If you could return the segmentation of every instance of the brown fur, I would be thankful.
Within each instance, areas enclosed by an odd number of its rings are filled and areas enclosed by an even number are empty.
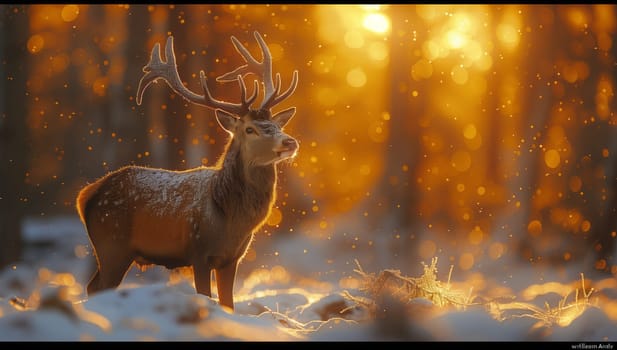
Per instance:
[[[88,294],[119,286],[128,268],[135,262],[141,266],[156,264],[172,268],[193,266],[196,289],[200,293],[211,296],[211,270],[215,270],[220,303],[233,309],[233,287],[237,266],[244,256],[255,233],[265,222],[275,201],[276,162],[294,156],[298,147],[297,142],[281,130],[292,114],[263,120],[256,124],[258,113],[252,111],[240,119],[217,114],[218,122],[233,135],[216,167],[201,167],[184,171],[173,171],[135,166],[127,166],[110,173],[81,190],[76,201],[77,211],[87,230],[97,262],[97,269],[87,287]],[[255,128],[256,132],[247,133],[248,127]]]

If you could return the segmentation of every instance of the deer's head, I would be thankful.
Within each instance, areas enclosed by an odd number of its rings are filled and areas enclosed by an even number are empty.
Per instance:
[[[254,35],[262,51],[263,58],[261,62],[255,60],[244,46],[233,35],[231,39],[237,51],[247,63],[232,71],[215,78],[221,82],[237,81],[240,89],[240,103],[232,103],[214,99],[209,91],[205,72],[200,70],[200,80],[204,95],[198,95],[184,86],[178,74],[172,36],[168,37],[165,49],[165,62],[161,59],[159,43],[154,45],[149,63],[142,69],[145,73],[139,83],[136,100],[140,106],[144,91],[150,84],[160,78],[167,82],[174,91],[191,103],[214,109],[217,120],[220,126],[232,135],[235,141],[240,145],[241,151],[249,165],[263,166],[278,162],[295,156],[299,147],[295,139],[283,132],[284,127],[295,113],[295,106],[273,114],[271,109],[295,92],[298,81],[298,70],[294,71],[290,87],[285,92],[280,93],[281,80],[280,74],[276,73],[276,84],[272,79],[272,59],[271,54],[261,35],[255,30]],[[252,73],[261,78],[264,89],[263,101],[257,109],[250,108],[258,96],[259,86],[257,80],[254,81],[253,94],[247,98],[244,76]]]

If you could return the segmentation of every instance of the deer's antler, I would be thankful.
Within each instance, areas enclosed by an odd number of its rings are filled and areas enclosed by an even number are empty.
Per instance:
[[[236,75],[234,79],[226,80],[231,81],[237,79],[240,86],[241,103],[237,104],[214,99],[208,89],[206,76],[203,70],[200,71],[200,80],[204,95],[199,95],[191,91],[183,85],[177,70],[176,59],[173,44],[173,36],[169,36],[165,48],[165,61],[161,61],[160,46],[157,42],[152,51],[150,60],[143,70],[145,73],[139,82],[136,99],[137,104],[141,105],[143,94],[147,87],[152,83],[159,79],[163,79],[175,92],[190,102],[207,107],[215,109],[220,109],[238,116],[246,114],[250,106],[256,98],[258,93],[258,83],[254,80],[254,86],[253,95],[247,99],[244,81],[240,74]]]
[[[254,35],[261,49],[263,57],[262,62],[258,62],[241,43],[238,39],[232,36],[231,39],[237,51],[245,60],[246,64],[239,67],[232,71],[217,77],[216,81],[228,82],[239,78],[237,76],[244,76],[251,73],[258,75],[262,78],[265,91],[263,100],[260,109],[265,110],[269,110],[282,101],[293,94],[297,86],[298,80],[298,71],[294,70],[291,84],[285,92],[279,95],[281,82],[280,74],[276,73],[276,84],[274,84],[272,74],[272,59],[270,51],[262,37],[256,30]]]

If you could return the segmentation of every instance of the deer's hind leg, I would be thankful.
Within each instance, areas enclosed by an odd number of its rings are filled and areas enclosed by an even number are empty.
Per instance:
[[[135,256],[129,240],[128,223],[126,219],[119,215],[109,215],[111,211],[101,210],[95,210],[88,214],[87,229],[97,263],[97,269],[90,280],[87,287],[87,291],[89,295],[103,290],[117,287],[122,281],[126,272],[130,267],[134,260]]]
[[[127,271],[133,262],[133,255],[128,253],[117,252],[110,252],[106,249],[100,249],[100,253],[97,252],[97,269],[88,284],[87,289],[88,296],[89,295],[103,290],[117,287],[122,281]]]

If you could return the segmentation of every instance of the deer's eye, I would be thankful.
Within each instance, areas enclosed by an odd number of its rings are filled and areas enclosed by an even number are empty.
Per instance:
[[[247,134],[251,134],[255,133],[255,130],[251,127],[247,127],[245,130],[245,131]]]

